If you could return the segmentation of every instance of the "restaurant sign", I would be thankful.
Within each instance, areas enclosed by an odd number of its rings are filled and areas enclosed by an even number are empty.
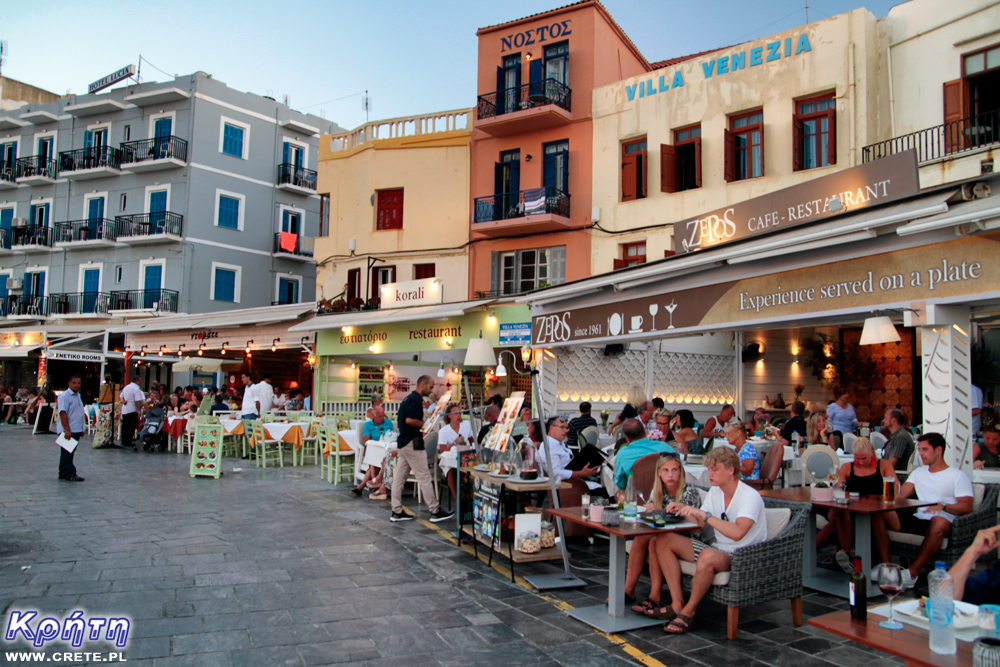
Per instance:
[[[439,304],[443,303],[443,286],[439,278],[424,279],[383,284],[380,289],[380,309],[388,309],[414,306]]]
[[[587,342],[600,343],[645,339],[724,328],[739,328],[749,323],[790,319],[801,322],[804,316],[861,308],[874,310],[888,305],[996,292],[1000,283],[1000,232],[958,240],[701,287],[658,294],[536,316],[532,320],[533,346],[554,346]]]
[[[916,151],[910,150],[812,180],[674,224],[674,250],[677,254],[708,248],[735,241],[788,229],[909,197],[919,192],[919,186]]]
[[[48,360],[55,360],[72,361],[94,363],[101,363],[104,359],[103,354],[99,353],[71,351],[63,350],[55,350],[49,349],[45,354]]]

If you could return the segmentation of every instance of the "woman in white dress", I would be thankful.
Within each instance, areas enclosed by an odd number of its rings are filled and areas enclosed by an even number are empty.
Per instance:
[[[457,403],[451,402],[445,406],[443,419],[445,423],[438,432],[438,444],[440,452],[455,451],[460,447],[471,446],[475,443],[475,439],[470,422],[462,420],[462,412],[460,407]],[[457,497],[457,472],[451,459],[447,461],[442,460],[440,466],[445,472],[448,485],[453,497]],[[457,457],[453,460],[457,462]]]

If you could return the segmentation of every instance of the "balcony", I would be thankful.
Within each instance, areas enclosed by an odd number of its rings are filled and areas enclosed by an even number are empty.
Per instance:
[[[155,212],[148,213],[119,216],[115,217],[115,226],[114,235],[117,242],[133,245],[171,243],[182,241],[183,215],[169,212]]]
[[[111,99],[109,97],[93,100],[93,101],[64,106],[63,112],[80,118],[98,115],[106,116],[124,110],[126,107],[124,103]]]
[[[110,146],[99,146],[80,150],[60,152],[59,170],[68,180],[85,180],[120,175],[120,151]]]
[[[53,228],[54,241],[54,247],[65,247],[69,249],[78,249],[100,247],[114,247],[116,224],[113,219],[91,219],[56,223]]]
[[[314,261],[313,252],[314,238],[286,232],[279,232],[274,235],[273,255],[295,261],[308,262]]]
[[[109,317],[110,304],[111,298],[109,293],[87,292],[80,292],[76,293],[56,293],[48,296],[48,315],[54,317],[76,318],[99,317]]]
[[[16,226],[11,229],[12,240],[11,245],[13,250],[30,254],[35,253],[48,253],[52,252],[52,241],[53,237],[52,230],[46,226],[27,225],[23,226]]]
[[[0,161],[0,190],[12,190],[20,187],[16,180],[16,162],[10,162]]]
[[[113,316],[120,313],[127,314],[165,312],[177,313],[179,294],[176,290],[156,289],[112,291],[110,295],[110,303],[109,310]]]
[[[283,163],[278,165],[276,182],[279,189],[306,195],[312,195],[316,193],[317,185],[317,171],[304,168],[291,163]]]
[[[476,127],[493,136],[503,136],[565,125],[573,121],[571,110],[571,88],[553,78],[535,82],[478,96]]]
[[[39,185],[54,184],[58,174],[56,159],[44,156],[32,156],[17,159],[15,165],[15,174],[16,182],[20,185]]]
[[[29,294],[10,294],[0,298],[0,315],[12,319],[39,319],[48,315],[48,302],[47,297]]]
[[[13,236],[13,229],[8,229],[0,228],[0,256],[9,256],[15,254],[15,252],[12,246]]]
[[[554,188],[537,188],[533,189],[476,198],[473,217],[473,232],[483,236],[497,237],[519,235],[527,233],[552,232],[565,231],[572,228],[570,216],[570,195]]]
[[[991,112],[950,122],[873,144],[863,148],[863,162],[868,162],[912,149],[916,149],[918,163],[922,164],[944,158],[960,157],[964,153],[977,150],[1000,143],[1000,109]]]
[[[120,143],[121,168],[131,172],[138,173],[185,167],[187,158],[187,141],[173,135],[162,137]]]

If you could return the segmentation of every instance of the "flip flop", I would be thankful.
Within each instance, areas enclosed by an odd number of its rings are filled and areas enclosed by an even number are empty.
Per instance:
[[[647,616],[659,620],[672,621],[678,616],[670,605],[663,607],[657,607],[651,610],[645,612]]]
[[[652,611],[656,610],[659,604],[657,601],[648,598],[640,603],[634,605],[630,608],[634,612],[642,614],[647,614]]]
[[[664,632],[668,634],[677,635],[685,634],[693,629],[694,623],[694,619],[691,618],[682,614],[677,614],[676,618],[670,621],[664,628]]]

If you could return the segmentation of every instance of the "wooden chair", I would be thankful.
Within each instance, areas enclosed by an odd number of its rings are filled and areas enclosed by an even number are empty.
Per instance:
[[[299,460],[303,464],[308,455],[312,455],[314,464],[319,465],[322,457],[322,444],[318,434],[318,429],[322,426],[322,420],[318,418],[313,417],[308,420],[309,425],[308,430],[304,435],[302,447],[301,447]]]
[[[266,468],[268,459],[279,464],[280,467],[284,467],[284,443],[280,440],[268,438],[264,429],[263,423],[259,420],[250,420],[254,449],[256,463],[260,467]],[[244,424],[245,430],[248,426]]]
[[[656,476],[656,464],[660,454],[652,453],[640,457],[633,465],[631,471],[633,475],[633,484],[636,491],[641,492],[648,501],[651,497],[652,490]]]
[[[355,450],[340,436],[338,431],[333,431],[328,429],[327,438],[329,446],[329,451],[328,460],[326,465],[327,477],[328,482],[335,485],[343,480],[344,471],[349,471],[349,475],[353,477],[353,466],[349,467],[343,465],[345,459],[351,459],[356,456]]]
[[[756,489],[773,488],[782,470],[784,447],[778,443],[774,443],[767,452],[761,466],[759,480],[742,480],[747,484]]]

